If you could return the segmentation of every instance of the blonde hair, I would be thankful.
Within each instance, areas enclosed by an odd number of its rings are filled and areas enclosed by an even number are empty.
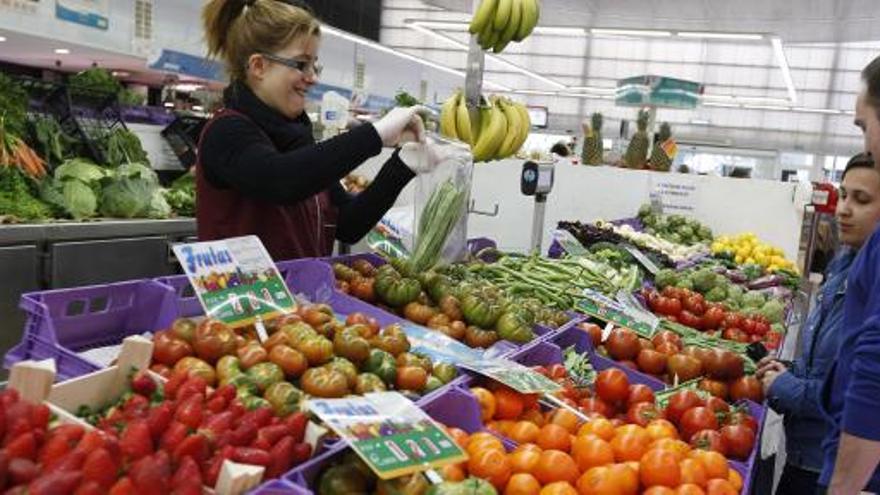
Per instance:
[[[209,0],[202,10],[202,18],[209,56],[217,56],[225,62],[228,73],[233,80],[244,81],[249,57],[256,53],[276,51],[285,47],[294,40],[302,36],[320,36],[320,24],[307,7],[301,7],[283,0]]]

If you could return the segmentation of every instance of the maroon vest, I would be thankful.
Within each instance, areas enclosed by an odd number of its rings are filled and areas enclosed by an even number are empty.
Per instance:
[[[257,235],[275,261],[301,258],[330,256],[334,244],[338,209],[331,203],[329,191],[325,191],[297,203],[288,205],[280,205],[246,197],[234,188],[217,188],[205,178],[199,158],[196,169],[197,207],[197,226],[199,241],[207,241],[249,235]],[[202,131],[202,137],[209,131],[213,123],[218,119],[234,115],[251,120],[243,113],[230,109],[224,109],[217,112]]]

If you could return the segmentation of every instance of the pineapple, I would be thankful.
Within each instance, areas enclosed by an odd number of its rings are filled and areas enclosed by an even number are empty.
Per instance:
[[[590,127],[585,125],[585,134],[582,157],[582,163],[588,165],[600,165],[603,161],[602,123],[603,119],[602,114],[597,112],[592,114]]]
[[[640,169],[644,168],[647,159],[649,148],[649,140],[647,130],[649,115],[648,111],[640,110],[637,119],[637,131],[634,135],[626,151],[624,158],[625,165],[629,168]]]
[[[671,137],[671,128],[668,122],[661,123],[658,140],[653,145],[651,156],[651,167],[653,170],[664,171],[669,171],[672,164],[672,160],[662,145],[666,143]]]

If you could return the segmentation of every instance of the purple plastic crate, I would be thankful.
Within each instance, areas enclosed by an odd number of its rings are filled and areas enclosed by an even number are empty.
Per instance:
[[[279,479],[266,482],[247,492],[248,495],[288,495],[292,493],[299,493],[296,486],[289,482]]]

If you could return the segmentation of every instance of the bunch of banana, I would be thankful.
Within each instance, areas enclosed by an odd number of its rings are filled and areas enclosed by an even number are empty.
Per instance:
[[[459,91],[444,102],[441,110],[440,129],[442,135],[470,144],[475,162],[506,158],[513,155],[520,149],[527,139],[531,125],[529,115],[524,105],[502,97],[490,97],[488,104],[478,107],[478,121],[472,121],[463,92]]]
[[[496,53],[500,53],[510,41],[522,42],[532,32],[538,22],[540,11],[540,5],[539,0],[482,0],[469,26],[470,33],[477,35],[480,46],[485,50],[491,49]]]

